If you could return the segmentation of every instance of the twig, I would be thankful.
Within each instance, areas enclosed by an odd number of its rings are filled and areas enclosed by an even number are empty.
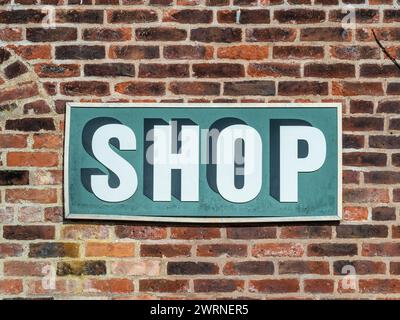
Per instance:
[[[372,31],[372,32],[376,42],[378,45],[382,50],[387,57],[394,63],[396,67],[400,70],[400,65],[394,57],[392,57],[385,47],[384,47],[378,39],[374,30],[373,28]]]

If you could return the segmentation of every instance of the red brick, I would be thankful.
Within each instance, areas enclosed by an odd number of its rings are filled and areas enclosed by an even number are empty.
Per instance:
[[[267,58],[269,50],[267,46],[249,45],[239,45],[237,46],[224,47],[218,48],[217,52],[218,58],[227,59],[234,59],[255,60],[262,60]]]
[[[195,292],[227,292],[244,291],[244,280],[217,279],[195,279],[194,282],[194,288]]]
[[[162,227],[139,226],[132,226],[116,225],[115,230],[116,236],[119,238],[142,239],[157,240],[166,238],[167,232],[166,228]]]
[[[362,246],[362,253],[361,251],[362,256],[367,256],[372,257],[376,256],[385,257],[395,257],[400,256],[400,243],[394,242],[382,242],[378,243],[364,243]]]
[[[343,243],[321,243],[317,244],[309,244],[307,247],[307,255],[312,257],[313,256],[353,256],[357,255],[357,244]]]
[[[276,63],[250,63],[247,70],[249,76],[256,77],[289,77],[293,78],[300,77],[300,65],[296,64]]]
[[[287,9],[283,10],[274,10],[274,19],[280,23],[304,24],[315,23],[319,23],[325,21],[325,12],[322,10],[297,9],[296,9]]]
[[[249,285],[249,292],[257,292],[270,294],[287,293],[293,293],[298,292],[300,288],[298,279],[272,279],[270,280],[250,280]]]
[[[192,41],[196,41],[210,43],[210,42],[225,43],[230,43],[237,42],[241,41],[242,30],[238,28],[228,28],[210,27],[208,28],[197,28],[191,30],[190,39]]]
[[[388,191],[384,189],[370,188],[360,188],[358,189],[344,189],[343,194],[344,201],[352,203],[366,203],[370,202],[379,203],[389,203],[389,196]]]
[[[7,226],[3,226],[3,235],[4,239],[19,240],[33,240],[40,239],[49,240],[54,239],[55,235],[55,230],[54,226],[44,225],[35,225],[11,226],[5,225]]]
[[[16,295],[22,292],[23,290],[23,283],[21,279],[1,279],[0,282],[0,292],[1,294],[10,295]]]
[[[109,84],[105,82],[97,81],[73,81],[71,82],[65,82],[60,84],[60,89],[62,94],[69,96],[106,96],[110,94]]]
[[[329,275],[329,263],[325,261],[303,261],[292,260],[288,261],[283,261],[279,262],[279,274],[312,274]]]
[[[0,134],[0,148],[4,149],[7,148],[25,148],[27,145],[27,135],[17,134]]]
[[[322,293],[324,294],[333,293],[334,287],[334,282],[333,280],[319,279],[305,279],[304,282],[304,291],[310,293]]]
[[[263,243],[259,244],[255,244],[252,248],[252,255],[255,257],[299,257],[303,256],[304,252],[303,246],[299,243]]]
[[[347,63],[323,64],[311,63],[313,64],[306,64],[304,67],[304,77],[330,78],[355,78],[355,66]]]
[[[191,252],[191,245],[181,244],[183,245],[177,244],[158,244],[154,245],[150,244],[141,244],[140,249],[140,255],[143,257],[186,257],[191,255],[190,250]]]
[[[112,279],[91,279],[85,280],[83,284],[84,288],[84,292],[103,293],[110,293],[117,294],[129,293],[134,291],[134,285],[131,279],[120,279],[114,278]]]
[[[43,204],[47,203],[48,204],[57,202],[57,191],[54,189],[6,189],[6,202],[11,203],[39,203]]]
[[[183,293],[188,291],[189,285],[188,280],[178,280],[156,279],[142,279],[144,280],[139,280],[140,291],[143,292],[181,292]]]
[[[381,167],[386,166],[387,161],[387,157],[386,154],[382,153],[364,152],[353,152],[349,153],[344,153],[343,156],[343,164],[346,166],[355,166],[359,167],[368,166],[376,166]]]
[[[187,39],[187,34],[186,30],[182,29],[175,28],[169,27],[153,27],[151,28],[137,28],[135,34],[136,36],[136,40],[151,41],[179,41]]]
[[[94,242],[90,242],[86,244],[85,255],[87,257],[133,257],[135,254],[135,245],[132,243],[112,243]]]
[[[1,90],[0,95],[0,103],[7,101],[14,100],[18,100],[25,99],[38,95],[39,93],[38,89],[37,84],[33,83],[24,83],[22,84],[21,84],[17,87],[9,89],[5,89]]]
[[[171,230],[171,238],[174,239],[211,239],[220,238],[220,229],[215,227],[172,227]]]
[[[360,279],[359,284],[359,289],[361,293],[376,293],[381,294],[400,293],[400,280],[396,279]]]
[[[324,56],[324,48],[320,46],[273,46],[273,59],[290,59],[292,60],[296,59],[322,59]]]
[[[49,262],[37,262],[15,261],[6,261],[4,264],[4,274],[7,276],[18,276],[22,277],[35,276],[42,276],[45,274],[44,269],[45,271],[45,267],[49,266]]]
[[[61,64],[43,63],[39,63],[41,64],[36,64],[34,67],[35,72],[37,73],[39,77],[44,78],[57,78],[76,77],[80,75],[80,66],[75,64]]]
[[[0,40],[3,41],[7,42],[18,41],[22,40],[23,35],[22,30],[21,28],[17,28],[15,27],[11,28],[7,28],[3,27],[0,31]]]
[[[330,46],[330,52],[331,56],[338,59],[349,60],[374,59],[379,59],[380,53],[378,48],[374,46],[362,46],[358,45],[348,46],[338,45],[340,46]]]
[[[141,46],[135,45],[123,46],[111,45],[109,52],[109,57],[115,59],[139,60],[144,59],[155,59],[159,58],[159,48],[156,46]]]
[[[22,255],[23,253],[23,248],[21,244],[11,243],[3,243],[1,244],[0,245],[0,259],[2,259],[10,257],[18,257]]]
[[[300,41],[323,41],[327,42],[332,41],[338,41],[342,42],[351,40],[351,32],[343,28],[337,27],[314,27],[310,28],[305,28],[301,30],[300,35]]]
[[[189,82],[187,81],[183,82],[179,82],[175,81],[170,83],[168,88],[173,94],[178,95],[185,95],[200,96],[219,95],[220,91],[220,84],[212,82]]]
[[[201,10],[189,9],[179,10],[175,9],[171,9],[163,12],[163,22],[173,22],[187,24],[207,23],[211,23],[213,14],[211,10]]]
[[[50,112],[51,111],[50,107],[45,100],[38,100],[28,103],[26,103],[23,108],[24,108],[24,114],[29,114],[31,110],[33,114],[45,114]]]
[[[290,226],[286,227],[282,227],[280,233],[280,238],[288,238],[309,239],[324,238],[328,238],[328,239],[332,237],[332,230],[330,226]]]
[[[205,244],[203,245],[198,245],[197,250],[197,256],[208,257],[219,257],[223,256],[230,257],[243,257],[247,256],[247,244]]]
[[[333,266],[334,274],[337,275],[342,275],[346,273],[344,268],[350,266],[354,267],[356,275],[380,274],[385,274],[386,270],[386,266],[384,262],[377,261],[379,262],[364,260],[340,260],[334,262]]]
[[[272,275],[274,272],[274,266],[273,262],[269,261],[242,261],[240,262],[230,262],[226,263],[223,269],[223,274],[226,275]]]
[[[58,165],[58,153],[42,152],[8,152],[7,157],[7,165],[13,167],[18,166],[41,167],[52,167]]]
[[[368,208],[364,207],[346,206],[343,210],[343,220],[348,221],[363,221],[368,219]]]
[[[143,23],[154,22],[158,20],[157,12],[153,10],[146,10],[140,9],[132,10],[128,10],[112,10],[107,12],[107,19],[108,23],[128,24],[139,23]]]
[[[276,231],[277,231],[275,227],[235,227],[231,228],[227,228],[227,237],[233,239],[272,239],[276,238]]]
[[[296,30],[289,28],[257,28],[253,29],[246,29],[246,41],[251,42],[291,42],[295,40],[296,36]]]
[[[132,29],[127,27],[122,28],[88,28],[83,30],[82,35],[82,39],[88,41],[100,41],[104,42],[105,41],[109,42],[118,41],[126,41],[131,40],[132,36]]]
[[[278,85],[278,94],[283,96],[302,95],[302,96],[307,95],[328,95],[328,83],[326,82],[310,81],[306,81],[280,81]]]
[[[118,83],[115,87],[115,91],[119,93],[134,96],[160,96],[165,95],[165,84],[158,82],[141,82],[131,81],[129,82]]]

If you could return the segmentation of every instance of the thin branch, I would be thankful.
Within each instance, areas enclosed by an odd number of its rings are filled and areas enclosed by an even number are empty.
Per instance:
[[[385,47],[384,47],[378,39],[374,30],[373,28],[372,31],[372,32],[376,42],[378,45],[382,50],[387,57],[394,63],[396,67],[400,70],[400,65],[394,57],[392,57]]]

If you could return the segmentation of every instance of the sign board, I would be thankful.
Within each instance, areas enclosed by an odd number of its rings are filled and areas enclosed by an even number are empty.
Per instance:
[[[215,104],[143,104],[69,103],[67,107],[65,149],[65,167],[64,186],[66,218],[151,221],[202,222],[243,222],[337,220],[341,218],[341,105],[333,103],[293,104]]]

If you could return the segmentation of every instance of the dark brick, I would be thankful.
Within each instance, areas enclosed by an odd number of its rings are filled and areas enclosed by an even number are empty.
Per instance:
[[[194,288],[195,292],[227,292],[242,291],[244,287],[244,280],[218,279],[195,279],[194,282]]]
[[[240,12],[239,19],[239,23],[244,24],[266,24],[270,23],[270,14],[269,10],[263,9],[252,10],[242,9]]]
[[[174,22],[188,24],[207,23],[211,23],[213,14],[211,10],[199,10],[189,9],[179,10],[173,9],[168,11],[164,13],[163,22]]]
[[[19,24],[38,23],[42,22],[44,18],[46,15],[46,13],[41,11],[42,10],[26,9],[28,10],[10,10],[8,11],[4,10],[0,11],[0,23],[5,24]]]
[[[202,63],[200,64],[193,64],[192,69],[193,67],[193,73],[195,77],[202,78],[230,78],[243,77],[245,73],[244,66],[240,64],[220,63]]]
[[[355,67],[353,64],[343,63],[338,63],[322,64],[312,63],[304,65],[304,76],[307,77],[330,78],[342,78],[355,77]]]
[[[376,208],[372,208],[372,220],[379,221],[387,221],[396,220],[396,209],[391,207],[374,207]]]
[[[309,244],[307,248],[307,252],[308,256],[352,256],[357,255],[357,244],[339,243],[321,243],[319,244]]]
[[[88,41],[105,41],[109,42],[116,41],[126,41],[131,39],[132,35],[132,30],[129,28],[90,28],[88,29],[84,29],[82,35],[82,39]]]
[[[104,64],[86,64],[84,67],[84,72],[85,76],[109,77],[119,77],[117,76],[134,77],[135,75],[135,68],[134,64],[114,63],[106,63]]]
[[[291,9],[289,10],[278,10],[274,11],[274,20],[276,20],[280,23],[306,24],[311,23],[319,23],[325,21],[325,12],[322,10],[297,9]]]
[[[127,46],[110,46],[110,58],[125,59],[131,60],[150,59],[156,59],[160,57],[159,50],[158,46],[144,46],[131,45]]]
[[[286,226],[288,227],[283,226],[281,229],[280,238],[290,238],[305,239],[328,238],[332,238],[332,230],[330,226]]]
[[[154,22],[158,20],[157,12],[153,10],[113,10],[115,11],[110,11],[108,14],[108,22],[111,23],[128,23],[130,24],[135,23],[139,23]]]
[[[217,274],[219,270],[219,266],[214,263],[208,262],[173,262],[169,261],[167,265],[167,275],[187,275],[206,274],[210,275],[211,274]]]
[[[374,103],[371,101],[355,100],[351,100],[350,103],[350,112],[354,114],[355,113],[363,113],[372,114],[373,112],[374,107]]]
[[[343,148],[362,149],[364,146],[364,136],[358,135],[343,134]]]
[[[283,96],[302,95],[328,95],[328,82],[308,81],[281,81],[278,85],[278,94]]]
[[[343,156],[343,165],[348,166],[379,166],[381,167],[386,166],[387,161],[387,157],[386,154],[382,153],[364,152],[352,152],[350,153],[344,153]]]
[[[35,42],[45,42],[68,41],[72,41],[77,40],[77,29],[68,27],[58,27],[53,29],[43,28],[26,28],[26,37],[28,41]]]
[[[314,274],[329,275],[329,263],[325,261],[298,261],[292,260],[294,261],[285,261],[279,262],[279,274]]]
[[[262,81],[254,80],[252,81],[228,82],[224,82],[224,95],[233,96],[273,96],[276,94],[275,89],[275,85],[274,81]]]
[[[79,257],[79,244],[71,243],[49,242],[43,243],[31,243],[29,246],[29,258],[42,258],[63,257],[69,257],[74,258]]]
[[[386,93],[389,95],[400,95],[400,82],[395,82],[397,83],[391,82],[387,84],[387,89]]]
[[[269,261],[244,261],[240,262],[227,262],[223,269],[223,274],[226,275],[272,275],[274,272],[274,266],[273,262]]]
[[[28,185],[29,183],[29,171],[25,170],[12,170],[1,170],[0,173],[0,185]]]
[[[334,262],[333,266],[334,274],[337,275],[344,275],[348,274],[347,268],[350,266],[354,267],[355,271],[357,275],[380,274],[385,274],[386,266],[384,262],[366,261],[368,260],[340,260]]]
[[[57,276],[67,276],[72,275],[76,276],[89,275],[106,275],[106,265],[105,261],[64,261],[57,263]]]
[[[386,238],[388,235],[388,227],[383,225],[341,225],[336,227],[336,232],[337,238]]]
[[[369,172],[364,172],[364,177],[365,183],[380,184],[399,184],[400,182],[400,172],[388,171],[373,171]]]
[[[346,131],[379,131],[383,130],[384,123],[384,119],[382,118],[368,117],[351,117],[347,118],[343,118],[343,130]]]
[[[178,280],[158,279],[143,279],[139,281],[139,290],[142,292],[182,292],[187,293],[189,286],[188,280]]]
[[[168,88],[171,92],[177,95],[185,95],[202,96],[215,95],[219,95],[220,91],[220,84],[211,82],[177,82],[173,81],[175,82],[171,82]]]
[[[250,76],[259,77],[265,77],[263,76],[271,77],[269,76],[276,77],[300,77],[300,65],[296,64],[276,63],[251,63],[248,67],[247,71]]]
[[[115,86],[115,90],[120,93],[128,95],[137,96],[160,96],[165,95],[165,91],[166,91],[164,83],[156,82],[135,82],[131,81],[133,82],[128,82],[120,83]]]
[[[197,250],[197,254],[198,256],[209,257],[217,257],[221,256],[236,257],[242,257],[247,256],[247,245],[243,244],[210,244],[208,245],[198,245]]]
[[[99,24],[103,23],[103,11],[101,10],[57,10],[56,15],[56,22],[63,23],[80,23]]]
[[[9,79],[12,79],[17,77],[27,72],[28,70],[28,69],[22,62],[18,61],[15,62],[5,68],[4,71],[5,76]]]
[[[45,114],[50,112],[51,110],[49,106],[45,100],[37,100],[37,101],[26,103],[23,108],[24,112],[24,114],[27,114],[32,110],[34,114]]]
[[[233,228],[227,228],[226,233],[227,231],[227,237],[231,239],[272,239],[276,238],[276,235],[277,231],[275,227],[235,227]]]
[[[396,77],[400,77],[400,70],[396,65],[392,64],[385,65],[369,64],[362,64],[360,67],[360,77],[373,78],[379,78]]]
[[[29,240],[42,239],[47,240],[54,239],[55,235],[55,226],[39,225],[26,225],[22,226],[15,225],[17,226],[3,226],[3,235],[4,239],[23,240]]]
[[[55,127],[54,122],[52,118],[25,118],[23,119],[8,120],[7,119],[5,128],[8,130],[26,131],[37,132],[35,131],[46,130],[55,130]]]
[[[191,246],[183,244],[182,245],[178,244],[159,244],[155,245],[149,244],[142,244],[140,248],[140,255],[143,257],[171,257],[186,256],[190,256]]]
[[[140,64],[139,69],[139,78],[168,78],[166,77],[180,78],[189,77],[189,65],[185,64]]]
[[[346,29],[338,27],[314,27],[312,28],[305,28],[301,30],[300,35],[300,40],[303,41],[351,41],[351,32]]]
[[[242,31],[238,28],[228,28],[210,27],[208,28],[199,28],[191,30],[190,39],[192,41],[197,41],[209,43],[211,42],[228,43],[237,42],[241,41],[241,37]]]
[[[172,45],[170,46],[165,46],[163,50],[164,58],[169,59],[208,59],[212,57],[212,48],[208,48],[204,46],[196,45],[195,46],[189,45]]]
[[[253,29],[246,29],[246,41],[253,42],[290,42],[295,40],[296,36],[296,30],[287,28],[257,28]]]
[[[67,59],[88,60],[101,59],[105,58],[105,47],[100,45],[88,46],[90,45],[64,45],[62,46],[57,46],[55,49],[55,53],[56,59]]]
[[[135,33],[137,40],[152,41],[178,41],[185,40],[187,36],[186,30],[169,27],[155,27],[151,28],[137,28]]]
[[[399,149],[400,147],[400,136],[370,136],[369,141],[369,146],[373,148],[392,149]]]
[[[60,88],[61,93],[65,95],[72,96],[88,95],[101,96],[105,96],[110,94],[109,84],[105,82],[97,81],[72,81],[70,82],[61,83]]]

